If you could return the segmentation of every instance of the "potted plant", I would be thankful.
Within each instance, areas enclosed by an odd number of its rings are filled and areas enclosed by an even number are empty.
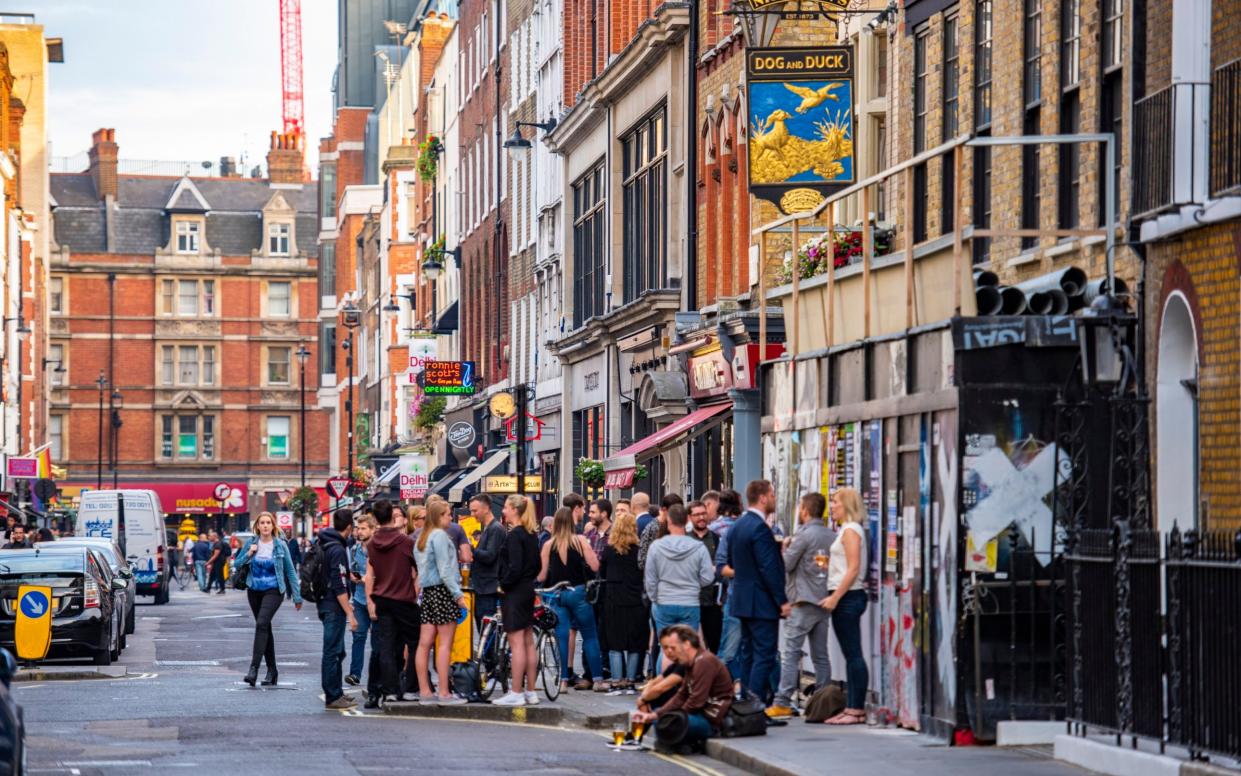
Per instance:
[[[415,426],[424,431],[434,428],[443,418],[447,402],[446,397],[438,397],[424,398],[419,404],[413,421]]]
[[[304,486],[297,489],[289,499],[286,505],[288,509],[296,515],[302,516],[309,515],[315,515],[318,511],[318,494],[314,489],[308,486]]]
[[[586,458],[582,458],[578,462],[574,470],[575,476],[585,486],[591,488],[599,488],[604,485],[606,477],[602,462]]]

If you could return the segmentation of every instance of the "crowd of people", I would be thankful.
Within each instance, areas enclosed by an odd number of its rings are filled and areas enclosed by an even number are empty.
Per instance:
[[[864,723],[868,674],[861,644],[861,617],[866,607],[867,545],[862,500],[855,489],[839,489],[829,501],[817,492],[801,497],[795,530],[787,537],[776,515],[776,496],[770,482],[755,480],[741,494],[734,490],[711,491],[688,503],[673,493],[654,504],[645,492],[614,502],[568,494],[553,514],[539,521],[532,499],[509,495],[496,517],[490,496],[475,495],[465,510],[479,525],[471,542],[446,501],[436,497],[410,508],[379,500],[358,512],[339,508],[309,549],[282,542],[273,517],[265,513],[256,522],[257,535],[234,556],[233,573],[243,573],[256,623],[252,663],[244,680],[253,685],[265,660],[270,684],[278,677],[271,621],[283,598],[314,601],[323,627],[322,686],[327,709],[347,709],[362,701],[368,709],[396,700],[458,705],[466,700],[452,691],[449,644],[468,607],[466,592],[472,590],[475,625],[498,614],[512,652],[512,690],[492,702],[507,706],[535,705],[536,656],[532,628],[537,592],[556,615],[562,690],[636,695],[636,717],[665,737],[693,745],[716,732],[737,699],[759,704],[772,725],[796,714],[807,646],[814,672],[813,690],[831,685],[828,640],[833,631],[846,662],[846,707],[824,721],[838,725]],[[202,589],[211,589],[223,539],[208,534],[189,547]],[[360,699],[346,694],[345,685],[365,687]]]

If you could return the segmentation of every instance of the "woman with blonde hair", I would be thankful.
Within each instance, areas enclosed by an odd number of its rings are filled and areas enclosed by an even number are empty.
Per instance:
[[[427,511],[427,507],[417,505],[409,507],[407,517],[405,517],[406,523],[403,527],[405,531],[408,535],[413,535],[418,531],[423,528]],[[396,520],[398,511],[404,516],[404,511],[398,506],[394,506],[394,520]]]
[[[869,673],[862,649],[860,619],[867,606],[864,577],[867,566],[867,542],[864,524],[865,512],[862,500],[855,488],[840,488],[833,493],[831,501],[831,517],[840,529],[830,549],[827,582],[828,595],[819,605],[831,613],[832,627],[846,660],[847,704],[845,710],[824,722],[834,725],[860,724],[865,722],[864,702],[869,682]]]
[[[243,680],[251,686],[255,685],[260,662],[265,659],[268,671],[261,685],[272,686],[277,684],[278,672],[276,661],[272,621],[284,598],[291,597],[298,611],[302,608],[303,600],[300,593],[299,577],[294,567],[288,547],[278,530],[276,518],[268,511],[259,514],[254,526],[256,535],[248,541],[233,561],[232,575],[235,580],[238,574],[248,570],[245,583],[248,601],[255,620],[255,630],[252,649],[252,661]]]
[[[493,703],[503,706],[520,706],[537,704],[536,679],[538,658],[535,648],[532,628],[535,596],[535,581],[541,569],[537,535],[539,528],[533,502],[524,495],[514,494],[507,498],[501,510],[505,525],[509,528],[502,554],[500,581],[503,593],[501,615],[504,630],[507,634],[512,654],[512,687],[509,693]]]
[[[639,542],[636,519],[628,509],[618,509],[609,536],[607,545],[600,560],[599,577],[605,582],[604,599],[604,627],[610,665],[613,691],[633,692],[636,681],[641,655],[647,648],[650,636],[648,619],[642,599],[643,575],[637,564],[637,549]]]
[[[416,670],[423,702],[436,701],[441,704],[462,704],[464,699],[452,695],[450,675],[451,646],[456,625],[465,602],[454,544],[444,529],[450,517],[448,503],[436,499],[427,506],[424,526],[415,543],[414,556],[418,571],[421,594],[421,631],[416,654]],[[430,687],[428,665],[430,649],[437,644],[436,665],[439,693],[438,698],[427,691]]]
[[[569,634],[571,628],[581,634],[584,667],[586,676],[573,687],[578,690],[591,690],[596,679],[602,680],[602,661],[594,611],[586,596],[586,583],[599,570],[599,562],[589,542],[585,537],[577,533],[572,508],[565,506],[557,510],[553,518],[552,537],[541,549],[541,570],[538,578],[544,588],[567,582],[568,588],[543,595],[543,600],[557,615],[556,633],[560,648],[562,689],[566,688],[572,668]]]

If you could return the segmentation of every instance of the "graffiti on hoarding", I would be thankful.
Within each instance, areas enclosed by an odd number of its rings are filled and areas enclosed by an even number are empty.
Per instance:
[[[1045,564],[1052,548],[1054,526],[1053,513],[1048,503],[1055,487],[1057,466],[1060,471],[1060,481],[1066,481],[1071,471],[1071,462],[1067,454],[1056,446],[1031,437],[1016,443],[1010,452],[996,446],[965,457],[963,484],[970,497],[965,501],[970,505],[965,515],[972,545],[979,549],[1011,525],[1016,525],[1034,549],[1037,557]]]

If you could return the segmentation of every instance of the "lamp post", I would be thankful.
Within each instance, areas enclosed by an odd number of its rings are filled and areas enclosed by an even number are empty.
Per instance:
[[[299,441],[300,451],[299,455],[300,465],[300,486],[304,488],[306,484],[306,436],[305,423],[306,417],[305,394],[305,365],[311,353],[302,342],[296,352],[299,363]]]
[[[347,474],[349,481],[346,494],[352,494],[352,482],[354,450],[354,410],[353,406],[354,388],[354,333],[361,322],[361,312],[352,301],[345,303],[342,312],[342,322],[349,332],[348,336],[342,345],[346,352],[346,359],[348,374],[348,393],[346,398],[348,454],[347,459]]]
[[[102,369],[96,381],[99,391],[98,432],[97,477],[97,489],[102,490],[103,474],[103,455],[104,445],[103,441],[104,393],[104,389],[107,383],[107,379]]]
[[[123,407],[123,397],[119,390],[114,389],[111,395],[112,408],[111,413],[111,465],[113,484],[113,489],[118,489],[119,441],[120,428],[123,424],[120,411]]]

